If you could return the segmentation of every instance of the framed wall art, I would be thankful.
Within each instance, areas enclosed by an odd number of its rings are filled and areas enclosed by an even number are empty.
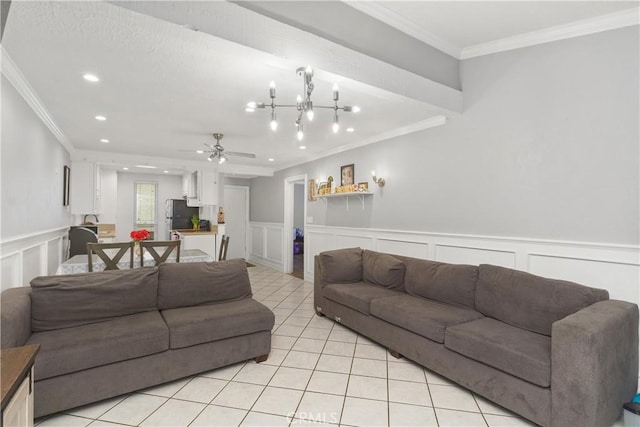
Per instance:
[[[317,183],[315,179],[309,179],[308,182],[308,201],[314,201],[316,200],[317,192]]]
[[[341,167],[341,186],[349,185],[353,185],[354,183],[354,164],[349,164],[351,165],[346,165]]]
[[[63,206],[68,206],[70,203],[70,169],[69,167],[65,165],[63,171]]]

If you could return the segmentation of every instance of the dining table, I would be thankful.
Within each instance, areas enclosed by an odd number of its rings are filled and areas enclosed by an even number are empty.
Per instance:
[[[72,274],[88,272],[88,254],[82,254],[73,256],[61,264],[56,271],[55,275]],[[199,249],[187,249],[180,251],[180,263],[201,262],[210,262],[214,261],[213,257]],[[105,263],[96,255],[92,256],[93,272],[105,270]],[[129,269],[129,255],[125,254],[119,261],[117,265],[119,269]],[[145,252],[144,257],[144,266],[154,266],[155,262],[153,258],[150,254]],[[165,262],[172,263],[176,262],[175,250]],[[138,256],[134,254],[134,268],[140,267],[140,261]]]

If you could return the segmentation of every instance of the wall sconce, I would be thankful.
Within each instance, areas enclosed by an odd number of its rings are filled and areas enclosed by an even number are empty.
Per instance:
[[[372,178],[373,182],[379,186],[379,187],[383,187],[385,184],[385,180],[382,178],[377,178],[376,176],[376,172],[374,171],[372,171]]]

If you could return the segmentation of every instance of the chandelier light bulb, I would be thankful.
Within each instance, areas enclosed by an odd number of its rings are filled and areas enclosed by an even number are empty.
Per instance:
[[[306,73],[309,74],[313,73],[313,71],[311,67],[309,66],[307,66],[305,70]]]
[[[314,111],[311,107],[311,109],[308,109],[306,114],[309,121],[313,121],[314,115]]]
[[[361,110],[359,106],[353,106],[352,109],[353,112],[356,113],[360,112]]]
[[[271,89],[275,89],[276,87],[276,85],[274,81],[271,81],[270,83],[270,87]]]
[[[257,103],[253,101],[248,103],[247,104],[247,108],[254,109],[257,107]]]
[[[299,95],[297,95],[296,101],[298,104],[302,102],[302,97]]]
[[[334,101],[338,101],[339,97],[339,89],[337,84],[334,84],[333,87],[333,99]]]
[[[302,141],[302,140],[304,136],[304,134],[301,128],[299,128],[296,135],[297,135],[297,137],[298,141]]]
[[[336,122],[334,122],[332,126],[333,133],[338,133],[339,129],[339,124]]]
[[[218,161],[219,164],[221,164],[225,162],[226,160],[226,158],[224,157],[220,157]]]
[[[276,120],[274,119],[272,119],[270,123],[270,126],[271,130],[275,132],[277,130],[278,124]]]

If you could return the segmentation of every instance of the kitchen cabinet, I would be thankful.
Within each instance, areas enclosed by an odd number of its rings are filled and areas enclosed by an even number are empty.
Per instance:
[[[187,175],[187,205],[192,207],[216,205],[218,204],[218,177],[217,172],[205,170],[197,170]]]
[[[71,170],[70,197],[71,213],[80,215],[89,214],[99,214],[101,210],[100,178],[100,169],[99,165],[93,162],[78,161],[72,163]]]

